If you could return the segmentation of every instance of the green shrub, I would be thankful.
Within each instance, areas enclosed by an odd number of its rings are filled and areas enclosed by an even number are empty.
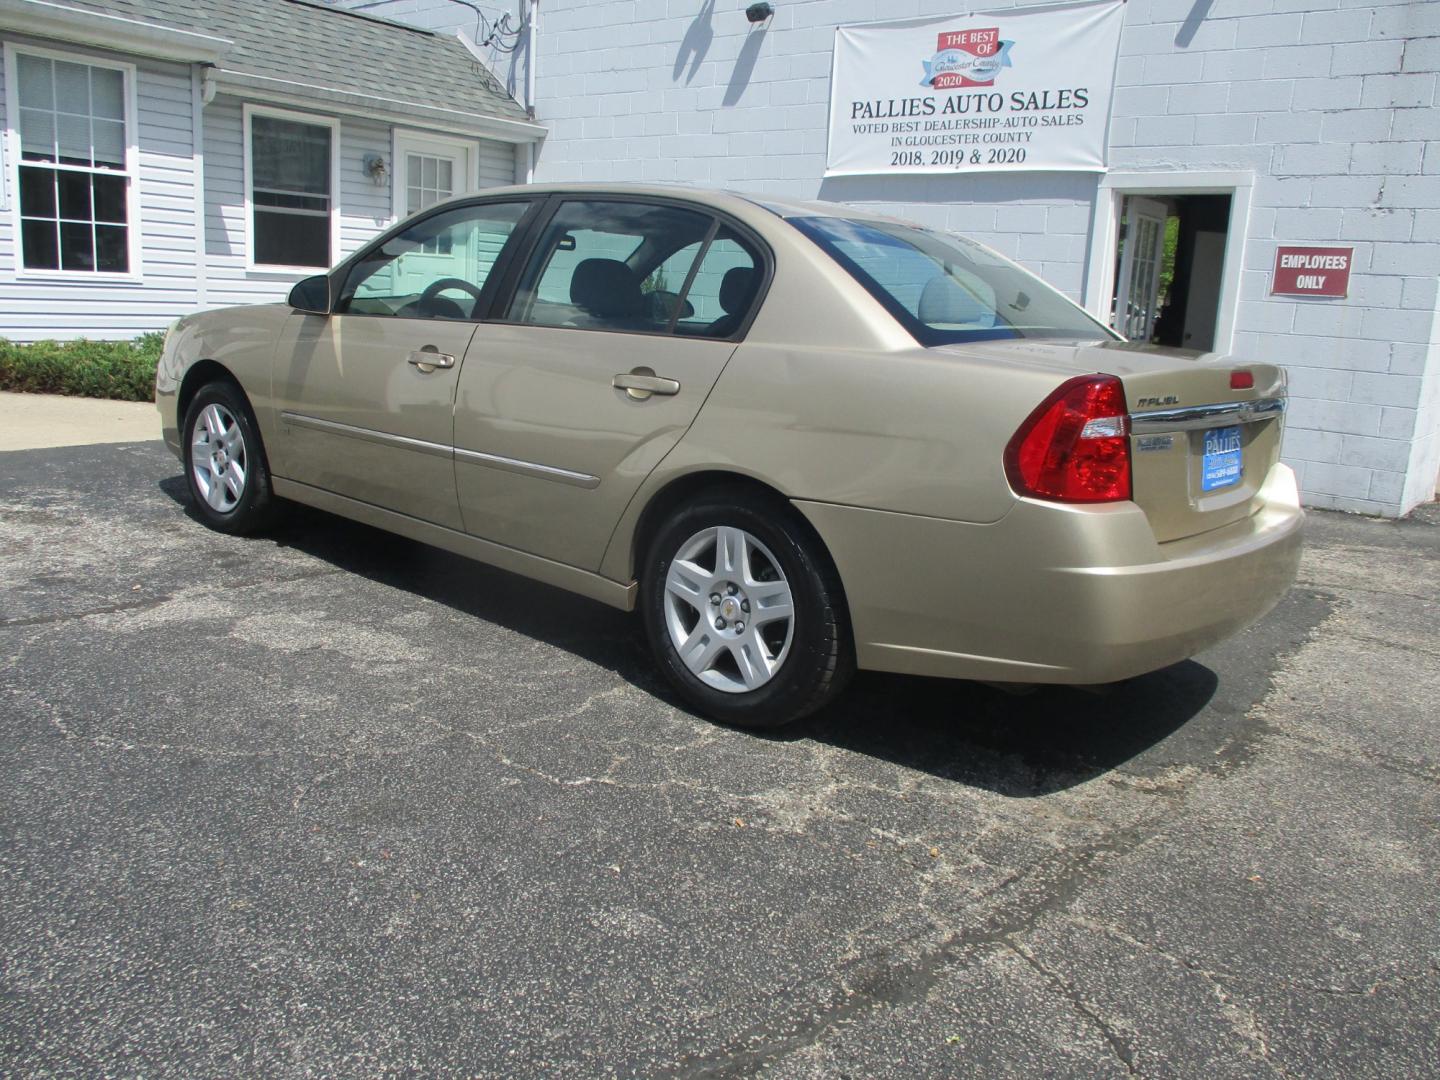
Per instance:
[[[151,332],[130,341],[92,341],[83,339],[69,342],[42,341],[30,344],[18,344],[0,340],[0,390],[67,395],[137,401],[153,401],[156,366],[163,346],[164,333]]]

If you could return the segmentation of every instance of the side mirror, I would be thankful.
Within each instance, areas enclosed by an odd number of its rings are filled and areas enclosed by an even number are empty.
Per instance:
[[[330,302],[329,279],[327,275],[322,274],[305,278],[294,285],[288,296],[288,302],[291,307],[303,312],[326,315],[330,313]]]

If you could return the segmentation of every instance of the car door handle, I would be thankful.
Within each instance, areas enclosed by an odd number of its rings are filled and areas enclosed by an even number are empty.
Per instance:
[[[615,388],[624,390],[631,399],[644,400],[653,395],[669,396],[677,394],[681,387],[678,381],[656,375],[654,371],[647,367],[638,367],[630,372],[615,375],[611,383]]]
[[[453,355],[440,352],[431,345],[409,353],[407,362],[415,366],[423,373],[428,373],[438,368],[452,368],[455,364],[455,359]]]

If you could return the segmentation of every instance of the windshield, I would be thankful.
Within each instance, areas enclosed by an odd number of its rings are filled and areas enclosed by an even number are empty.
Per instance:
[[[831,217],[796,217],[788,220],[820,246],[882,303],[923,346],[1015,338],[1118,339],[1113,333],[1043,281],[985,247],[960,237],[887,221],[862,221]]]

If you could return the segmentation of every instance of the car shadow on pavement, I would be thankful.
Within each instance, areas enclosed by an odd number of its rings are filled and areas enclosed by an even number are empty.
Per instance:
[[[979,683],[862,672],[840,700],[810,721],[810,738],[1017,799],[1040,796],[1080,784],[1135,760],[1197,718],[1214,697],[1219,681],[1212,669],[1189,659],[1156,672],[1111,685],[1091,688],[1044,686],[1017,694]],[[1205,753],[1217,752],[1228,740],[1222,735]]]
[[[1213,698],[1219,681],[1210,668],[1189,660],[1154,673],[1094,690],[1048,686],[1019,694],[978,683],[861,672],[842,697],[817,715],[781,731],[753,733],[756,738],[778,741],[812,740],[1015,798],[1035,797],[1070,787],[1111,771],[1157,745],[1196,717]],[[297,504],[268,535],[255,541],[295,549],[345,572],[416,595],[566,651],[609,670],[640,689],[687,713],[655,668],[637,618],[593,601],[397,535]],[[183,477],[163,479],[158,486],[198,523]]]

